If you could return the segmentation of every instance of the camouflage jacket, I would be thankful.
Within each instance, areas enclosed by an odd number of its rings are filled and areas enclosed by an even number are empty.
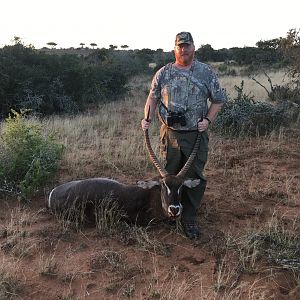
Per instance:
[[[175,130],[197,130],[197,120],[203,116],[206,116],[208,109],[208,99],[213,103],[223,103],[226,99],[225,93],[223,89],[221,89],[217,75],[209,66],[196,60],[194,60],[190,70],[180,69],[174,66],[172,62],[158,70],[152,81],[149,96],[157,101],[160,119],[163,123],[167,124],[167,115],[170,115],[170,112],[183,113],[186,123],[185,127],[179,123],[175,123],[169,127]]]

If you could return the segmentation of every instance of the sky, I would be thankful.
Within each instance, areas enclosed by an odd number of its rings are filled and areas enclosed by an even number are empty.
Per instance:
[[[128,45],[130,49],[138,49],[149,48],[155,50],[161,47],[165,51],[173,51],[175,36],[178,32],[185,31],[191,32],[197,49],[205,44],[209,44],[215,49],[250,46],[255,46],[255,42],[286,36],[288,30],[295,28],[300,30],[300,0],[250,0],[246,1],[240,0],[154,0],[150,1],[138,0],[22,0],[0,0],[0,47],[11,44],[14,36],[20,37],[25,46],[31,44],[37,49],[47,46],[47,42],[55,42],[58,48],[80,47],[80,42],[90,47],[90,43],[96,43],[99,48],[107,48],[112,44],[117,46]]]

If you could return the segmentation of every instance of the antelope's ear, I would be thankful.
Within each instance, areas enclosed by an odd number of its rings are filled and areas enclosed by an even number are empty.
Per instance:
[[[183,184],[185,186],[189,188],[193,188],[200,184],[201,179],[188,179],[184,181]]]
[[[137,185],[140,187],[144,189],[150,189],[154,187],[155,186],[159,186],[160,184],[160,182],[158,181],[150,180],[148,181],[139,181],[138,180]]]

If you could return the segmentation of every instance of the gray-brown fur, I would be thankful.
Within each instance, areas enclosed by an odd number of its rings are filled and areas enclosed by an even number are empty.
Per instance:
[[[113,200],[118,202],[120,208],[124,210],[127,215],[132,222],[142,223],[146,223],[153,219],[161,219],[169,217],[174,217],[180,215],[181,211],[180,206],[182,184],[191,187],[199,183],[199,180],[185,180],[169,174],[166,178],[148,181],[142,181],[135,185],[126,185],[114,180],[103,178],[95,178],[68,182],[57,187],[52,190],[49,196],[48,203],[48,207],[52,210],[62,212],[67,211],[75,206],[80,206],[83,202],[88,204],[85,212],[90,219],[96,203],[110,196]]]

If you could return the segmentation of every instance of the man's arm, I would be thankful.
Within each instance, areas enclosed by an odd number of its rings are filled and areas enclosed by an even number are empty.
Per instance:
[[[198,123],[198,131],[201,132],[202,132],[208,129],[209,123],[214,121],[216,118],[223,104],[224,103],[211,103],[210,107],[207,114],[201,122],[199,122]],[[200,119],[198,120],[200,121]]]
[[[219,112],[220,111],[223,104],[224,103],[212,103],[210,106],[210,107],[206,116],[212,123],[216,118]]]
[[[143,130],[148,129],[152,120],[153,120],[158,102],[161,96],[161,88],[160,83],[162,75],[163,77],[164,69],[166,67],[162,67],[161,69],[157,71],[152,80],[150,89],[149,93],[144,109],[144,118],[141,123],[142,127]],[[147,122],[146,120],[148,116],[149,107],[150,107],[149,120],[151,121]]]
[[[152,119],[153,119],[156,109],[157,104],[157,100],[148,96],[144,109],[144,118],[141,122],[142,129],[145,130],[149,128]],[[146,120],[148,115],[149,107],[150,107],[149,119],[148,121]]]

